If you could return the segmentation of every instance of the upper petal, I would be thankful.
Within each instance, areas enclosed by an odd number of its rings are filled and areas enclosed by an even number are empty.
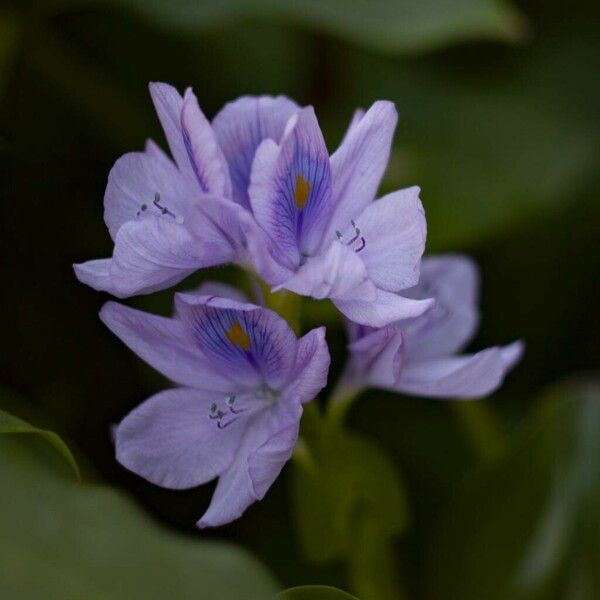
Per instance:
[[[436,302],[432,308],[420,317],[405,321],[399,324],[403,332],[406,345],[406,354],[412,361],[452,354],[462,349],[470,341],[476,330],[479,322],[478,299],[478,273],[474,262],[466,256],[449,254],[423,259],[420,280],[417,286],[404,292],[408,297],[417,298],[434,297]]]
[[[159,82],[150,82],[149,89],[154,106],[162,126],[173,157],[180,171],[190,184],[196,185],[196,178],[184,140],[181,124],[181,120],[183,104],[183,99],[176,88],[168,84]]]
[[[284,390],[282,398],[282,402],[303,403],[311,400],[326,386],[330,360],[330,356],[325,337],[325,327],[320,327],[309,332],[298,341],[298,351],[293,373],[290,382]]]
[[[211,364],[198,348],[191,343],[182,323],[178,320],[150,314],[113,302],[107,302],[100,311],[100,318],[110,330],[141,358],[165,376],[179,384],[226,393],[236,390],[235,382],[214,369]]]
[[[219,427],[216,420],[211,418],[211,406],[224,398],[217,392],[185,388],[178,388],[161,392],[153,396],[129,413],[117,427],[115,433],[116,458],[123,466],[157,485],[172,489],[187,489],[208,482],[227,470],[232,463],[247,424],[243,419],[232,421],[226,428]]]
[[[187,182],[174,165],[154,144],[149,143],[145,152],[134,152],[126,154],[118,159],[110,172],[104,198],[104,219],[112,238],[115,239],[119,228],[125,223],[136,219],[140,214],[147,212],[159,215],[161,209],[157,206],[167,207],[174,214],[183,217],[187,214],[193,193]],[[153,204],[158,198],[158,206]]]
[[[264,141],[257,153],[253,166],[249,191],[251,207],[257,221],[286,256],[292,264],[298,264],[300,257],[314,253],[320,245],[331,211],[331,177],[328,152],[313,109],[309,107],[299,112],[288,125],[288,129],[279,147],[270,140]]]
[[[296,359],[297,341],[293,332],[286,322],[274,312],[257,306],[214,296],[200,296],[189,294],[176,294],[176,305],[178,313],[186,325],[190,337],[219,372],[242,385],[255,387],[264,383],[271,388],[280,389],[288,381]]]
[[[342,230],[347,227],[351,220],[357,217],[374,198],[389,159],[392,140],[397,121],[397,113],[393,104],[386,101],[376,101],[360,119],[355,118],[339,148],[331,157],[334,212],[327,233],[327,238],[332,239],[336,229]]]
[[[420,316],[434,304],[434,299],[415,300],[376,288],[376,295],[374,299],[369,301],[358,299],[345,298],[333,300],[338,309],[349,319],[357,323],[371,327],[382,327],[402,319]]]
[[[249,209],[248,187],[251,169],[256,150],[262,141],[269,138],[278,143],[281,139],[287,122],[292,115],[298,110],[298,106],[291,100],[282,96],[273,97],[265,96],[255,97],[245,96],[225,105],[223,109],[213,118],[212,126],[229,167],[232,186],[232,198]]]
[[[372,203],[357,217],[356,224],[364,241],[364,246],[359,255],[365,263],[369,276],[379,288],[389,291],[399,291],[415,285],[418,281],[421,258],[425,248],[426,234],[426,222],[423,207],[419,198],[419,187],[413,187],[391,193]]]
[[[492,347],[472,355],[435,358],[407,363],[403,367],[399,381],[393,386],[394,390],[419,396],[445,398],[475,398],[485,396],[493,392],[500,386],[505,375],[516,362],[522,353],[522,345],[517,342],[504,348]]]
[[[201,189],[205,192],[231,198],[231,185],[227,163],[210,123],[206,118],[199,107],[197,99],[192,90],[189,88],[185,91],[181,113],[181,126],[184,143],[194,173]]]

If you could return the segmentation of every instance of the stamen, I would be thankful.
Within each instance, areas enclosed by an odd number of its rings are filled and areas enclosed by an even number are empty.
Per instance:
[[[355,230],[355,235],[348,243],[347,241],[347,245],[351,245],[352,244],[359,238],[360,234],[360,230],[356,225],[354,221],[355,220],[351,220],[351,223]]]
[[[138,216],[139,217],[141,213],[146,211],[148,207],[145,203],[141,205],[140,208],[136,214],[136,216]]]
[[[177,215],[170,210],[164,205],[160,204],[160,193],[156,192],[153,204],[160,210],[161,214],[170,216],[179,224],[183,224],[184,220],[184,217],[180,215]]]
[[[238,410],[234,409],[234,403],[236,398],[234,394],[232,394],[226,399],[226,403],[229,409],[232,414],[239,414],[243,412],[245,411],[243,410]]]
[[[354,251],[357,253],[361,252],[366,246],[366,239],[361,235],[361,231],[354,220],[350,220],[351,224],[355,231],[355,235],[350,240],[346,242],[346,245],[350,247],[354,245],[357,241],[361,244],[358,248],[354,248]],[[336,230],[335,232],[337,239],[341,241],[343,240],[343,236],[339,230]]]
[[[234,405],[236,398],[235,394],[230,394],[225,400],[229,413],[219,409],[216,401],[212,403],[209,410],[208,419],[216,421],[217,429],[223,430],[237,420],[239,414],[245,412],[246,409],[235,410]],[[230,420],[224,421],[224,418],[230,414],[237,415]]]
[[[226,428],[238,420],[235,418],[223,424],[221,420],[218,421],[217,426],[218,428],[222,430]]]
[[[177,216],[169,210],[166,206],[162,206],[160,203],[160,194],[156,191],[155,196],[153,203],[161,212],[163,214],[168,214],[168,215],[173,217],[174,218]]]

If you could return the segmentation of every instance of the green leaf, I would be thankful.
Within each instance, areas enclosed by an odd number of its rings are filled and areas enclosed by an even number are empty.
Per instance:
[[[582,380],[563,385],[545,397],[519,437],[512,452],[494,464],[469,477],[455,494],[432,538],[432,559],[428,579],[431,583],[429,599],[494,600],[553,600],[566,597],[593,597],[584,593],[580,596],[573,592],[562,596],[563,585],[580,590],[592,590],[592,581],[597,581],[600,556],[600,409],[600,380]]]
[[[5,434],[35,434],[40,436],[49,442],[67,462],[74,472],[78,480],[81,478],[79,467],[73,455],[68,447],[62,439],[55,433],[51,431],[37,428],[23,420],[7,412],[0,410],[0,435]]]
[[[0,477],[3,483],[0,505],[2,524],[0,528],[0,597],[13,600],[83,598],[87,600],[162,600],[169,597],[181,599],[217,598],[221,600],[267,600],[276,594],[276,586],[263,567],[243,551],[227,544],[175,534],[152,522],[123,494],[103,486],[74,484],[43,467],[21,436],[1,436],[0,441]]]
[[[512,5],[503,0],[422,0],[416,3],[405,0],[306,0],[301,3],[290,0],[216,0],[199,2],[195,0],[150,0],[143,2],[135,0],[110,0],[112,4],[125,7],[152,20],[158,26],[188,32],[194,32],[225,23],[249,18],[274,19],[290,21],[386,52],[409,52],[422,51],[463,40],[480,39],[495,39],[512,41],[522,36],[523,19]]]
[[[336,588],[328,586],[309,585],[291,588],[282,592],[277,596],[281,600],[359,600],[355,597]]]
[[[590,75],[590,65],[600,52],[598,37],[587,25],[555,23],[543,30],[528,49],[480,48],[481,57],[472,52],[457,52],[447,57],[431,56],[417,61],[387,60],[357,52],[350,55],[347,48],[340,49],[337,62],[338,80],[331,85],[340,87],[340,98],[367,107],[374,99],[387,98],[397,103],[400,118],[395,147],[386,177],[387,189],[417,184],[421,186],[428,225],[428,251],[462,248],[573,201],[595,181],[597,170],[598,107],[600,103],[600,87]]]
[[[407,523],[407,508],[403,489],[393,465],[386,455],[369,440],[345,430],[338,424],[320,417],[314,409],[304,414],[302,436],[303,443],[293,469],[293,495],[298,530],[303,550],[309,560],[320,563],[351,556],[356,542],[356,537],[364,520],[368,519],[377,535],[388,538],[402,531]]]
[[[403,487],[389,458],[369,440],[344,429],[340,421],[320,416],[313,406],[306,411],[303,421],[302,442],[295,456],[296,460],[292,473],[293,494],[296,523],[301,546],[306,557],[311,562],[320,564],[342,559],[347,564],[350,584],[359,596],[375,600],[393,600],[401,597],[394,561],[392,539],[407,526],[407,508]]]

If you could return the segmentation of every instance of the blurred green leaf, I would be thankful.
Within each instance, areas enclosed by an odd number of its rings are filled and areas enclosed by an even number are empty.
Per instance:
[[[336,70],[341,97],[364,106],[381,97],[396,101],[400,115],[395,148],[387,173],[387,184],[391,187],[420,184],[428,223],[428,250],[464,247],[516,224],[574,201],[593,182],[598,170],[598,107],[600,103],[600,87],[591,67],[600,51],[599,37],[587,25],[567,23],[548,26],[528,49],[482,48],[480,58],[465,50],[442,57],[434,56],[417,61],[391,61],[360,53],[349,56],[347,48],[340,49]]]
[[[0,98],[4,91],[4,88],[12,63],[17,51],[22,27],[16,15],[10,12],[0,9]]]
[[[242,551],[229,545],[176,535],[152,523],[124,495],[103,486],[75,485],[45,469],[21,438],[0,437],[0,476],[3,482],[3,492],[0,496],[0,512],[2,519],[0,530],[0,597],[21,600],[44,597],[49,600],[62,600],[66,598],[143,600],[172,597],[196,599],[202,598],[265,600],[275,595],[275,584],[258,563]]]
[[[309,559],[316,562],[324,562],[350,555],[356,542],[356,536],[362,519],[368,518],[378,533],[390,537],[402,531],[407,523],[407,510],[403,487],[391,462],[379,448],[367,439],[344,430],[341,426],[319,417],[313,411],[306,411],[303,426],[301,453],[293,471],[293,490],[299,533],[303,549]]]
[[[291,588],[282,592],[277,596],[281,600],[359,600],[355,597],[336,588],[328,586],[309,585]]]
[[[551,600],[567,597],[591,599],[592,581],[597,582],[600,555],[600,379],[590,379],[568,383],[556,389],[544,398],[517,440],[512,452],[493,465],[470,476],[458,490],[443,516],[440,527],[432,539],[432,561],[428,578],[431,584],[429,599],[494,600]],[[564,581],[579,592],[565,596],[560,593]],[[573,575],[576,571],[580,584],[574,584]]]
[[[343,429],[339,423],[320,417],[313,408],[306,412],[303,422],[302,441],[292,474],[293,496],[297,528],[302,549],[308,560],[315,563],[324,563],[335,560],[346,560],[350,565],[350,578],[357,593],[370,598],[398,598],[394,569],[386,569],[386,561],[392,561],[391,539],[406,528],[407,522],[407,508],[403,487],[389,458],[375,445],[367,439]],[[381,589],[394,590],[393,595],[379,593]]]
[[[302,4],[291,0],[216,0],[200,2],[193,0],[149,0],[142,2],[135,0],[109,0],[112,4],[125,7],[150,19],[158,26],[193,32],[225,22],[247,18],[285,19],[377,49],[389,52],[409,52],[420,51],[467,39],[485,39],[516,40],[523,34],[523,20],[514,6],[505,0],[422,0],[418,2],[403,0],[305,0]]]
[[[77,478],[80,479],[80,471],[77,463],[73,455],[68,447],[60,437],[54,432],[37,428],[17,417],[0,409],[0,435],[5,434],[37,434],[49,442],[67,462],[74,472]]]

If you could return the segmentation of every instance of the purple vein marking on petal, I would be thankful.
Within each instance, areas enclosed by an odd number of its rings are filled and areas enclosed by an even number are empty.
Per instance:
[[[195,159],[189,134],[185,127],[182,127],[182,133],[183,137],[184,145],[186,149],[191,166],[194,173],[202,191],[206,193],[209,192],[208,184],[207,186],[204,175],[199,168]]]

